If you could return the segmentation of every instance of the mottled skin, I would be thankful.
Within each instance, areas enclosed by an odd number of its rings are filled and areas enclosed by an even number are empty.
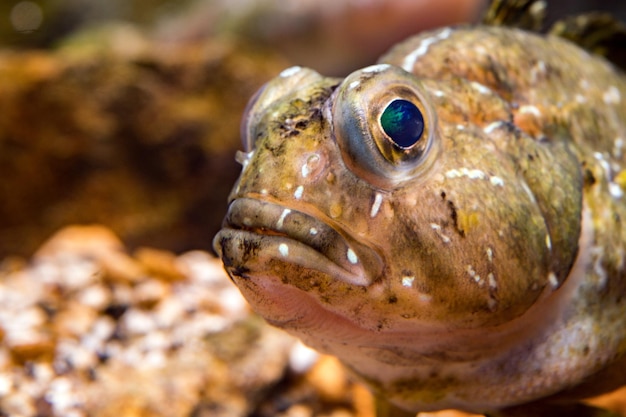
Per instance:
[[[357,71],[344,80],[328,79],[308,69],[289,69],[268,84],[250,104],[242,131],[248,149],[239,156],[244,168],[231,197],[229,213],[214,243],[231,277],[258,313],[321,351],[336,355],[378,393],[400,408],[415,411],[455,408],[476,412],[493,411],[559,394],[565,398],[595,394],[626,383],[626,278],[624,270],[626,204],[622,189],[626,184],[624,141],[626,137],[626,79],[611,65],[558,38],[546,38],[513,29],[482,27],[463,27],[426,33],[403,42],[380,60],[383,64]],[[412,100],[424,114],[427,131],[416,147],[405,151],[390,144],[377,119],[389,100],[396,96]]]

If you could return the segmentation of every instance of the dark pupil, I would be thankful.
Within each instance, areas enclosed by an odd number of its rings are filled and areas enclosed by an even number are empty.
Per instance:
[[[398,146],[402,148],[409,148],[417,143],[420,139],[424,130],[424,120],[421,112],[414,104],[407,100],[397,99],[390,103],[381,115],[380,122],[383,130],[392,141]]]

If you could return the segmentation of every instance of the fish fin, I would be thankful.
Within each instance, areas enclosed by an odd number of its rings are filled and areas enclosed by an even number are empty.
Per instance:
[[[565,38],[586,50],[595,54],[603,56],[615,65],[623,70],[626,70],[626,25],[618,20],[608,13],[596,12],[581,15],[568,17],[556,22],[549,31],[550,34]]]
[[[546,14],[546,2],[542,0],[492,0],[482,20],[483,24],[494,26],[502,26],[513,27],[533,31],[541,31]]]

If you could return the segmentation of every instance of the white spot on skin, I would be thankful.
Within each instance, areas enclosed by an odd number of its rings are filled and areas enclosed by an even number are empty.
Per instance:
[[[267,195],[268,193],[267,189],[262,189],[260,192],[261,195]]]
[[[541,112],[536,106],[532,105],[524,105],[519,108],[518,112],[521,113],[528,113],[533,115],[537,117],[541,117]]]
[[[302,69],[300,66],[292,66],[282,71],[279,75],[284,78],[290,77],[298,72]]]
[[[548,275],[548,281],[552,287],[556,289],[558,287],[559,283],[556,275],[554,272],[550,272]]]
[[[309,231],[310,234],[313,235],[313,236],[318,234],[318,232],[317,228],[313,227],[311,227]]]
[[[609,191],[612,197],[619,199],[620,198],[625,194],[619,184],[612,182],[610,183],[609,184]]]
[[[580,94],[577,94],[575,97],[576,102],[580,103],[578,104],[583,104],[587,102],[587,101],[586,97]]]
[[[357,81],[354,81],[349,84],[349,88],[352,89],[353,89],[359,86],[360,82],[361,81],[355,80]]]
[[[374,201],[372,205],[370,213],[370,217],[373,218],[377,215],[381,206],[383,196],[380,193],[376,193],[375,196]]]
[[[349,248],[347,252],[347,258],[351,264],[357,264],[358,262],[358,258],[355,252],[350,248]]]
[[[468,274],[476,283],[480,283],[481,281],[481,279],[480,275],[477,274],[472,265],[467,265],[466,270]]]
[[[281,243],[278,248],[280,253],[283,257],[288,257],[289,253],[289,248],[287,244],[283,243]]]
[[[487,246],[486,252],[489,263],[492,263],[493,261],[493,252],[492,248],[488,247]]]
[[[445,172],[445,177],[449,179],[461,178],[466,177],[472,180],[481,180],[488,179],[490,183],[494,186],[504,187],[504,180],[497,176],[491,176],[487,175],[484,171],[477,169],[469,169],[464,167],[457,169],[452,169]]]
[[[472,179],[483,179],[487,176],[486,175],[483,171],[477,169],[467,170],[467,172],[464,172],[461,168],[461,172],[469,178]]]
[[[496,129],[503,125],[503,122],[501,121],[495,121],[497,122],[493,122],[488,125],[483,129],[484,133],[489,134],[495,130]]]
[[[489,273],[487,276],[488,284],[490,289],[495,290],[497,289],[497,282],[493,273]]]
[[[440,90],[435,90],[433,94],[437,97],[441,97],[445,96],[445,93],[444,92]]]
[[[294,193],[294,197],[298,200],[301,199],[302,195],[303,195],[304,187],[301,185],[297,187]]]
[[[403,286],[408,288],[412,287],[415,277],[413,276],[403,276],[402,279],[402,284]]]
[[[475,169],[470,170],[466,168],[462,168],[458,169],[453,169],[446,172],[445,175],[446,177],[451,179],[456,178],[460,178],[464,176],[473,179],[484,178],[485,175],[483,171]]]
[[[442,230],[441,226],[435,223],[431,223],[430,225],[431,227],[442,240],[445,243],[449,243],[451,240],[448,236],[443,233]]]
[[[547,249],[550,250],[552,249],[552,247],[550,235],[546,234],[545,241]]]
[[[605,172],[605,175],[608,181],[612,181],[612,170],[610,165],[603,154],[599,152],[594,152],[594,156],[598,161],[602,167]]]
[[[463,177],[463,175],[459,169],[451,169],[447,171],[444,174],[446,178],[451,179],[459,178]]]
[[[504,180],[501,178],[497,176],[491,176],[490,179],[491,184],[495,186],[498,186],[503,187],[504,185]]]
[[[449,37],[452,32],[451,28],[445,28],[435,35],[429,38],[423,39],[420,43],[418,47],[406,56],[401,67],[405,70],[411,72],[413,69],[418,59],[425,54],[426,54],[431,45],[435,44],[437,42],[445,39]]]
[[[615,86],[611,86],[603,95],[603,99],[606,104],[619,104],[621,101],[621,96],[619,91]]]
[[[492,92],[492,90],[486,86],[480,83],[476,82],[472,81],[474,82],[471,82],[472,87],[480,93],[485,95],[487,94],[491,94]]]
[[[377,65],[372,65],[362,69],[361,72],[366,73],[376,73],[381,72],[391,67],[390,66],[389,64],[375,64]]]
[[[279,218],[277,222],[276,226],[278,230],[282,229],[283,225],[284,225],[284,221],[287,215],[290,214],[291,210],[289,209],[284,209]]]
[[[458,130],[464,130],[465,128],[465,126],[460,124],[457,124],[456,127]]]

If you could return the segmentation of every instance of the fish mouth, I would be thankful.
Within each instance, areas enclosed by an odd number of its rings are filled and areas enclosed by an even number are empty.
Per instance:
[[[374,250],[359,242],[344,231],[317,216],[259,199],[242,197],[231,202],[222,228],[215,237],[213,245],[223,261],[227,271],[234,278],[249,278],[257,275],[272,276],[280,274],[283,280],[296,281],[303,271],[316,271],[349,284],[360,286],[367,286],[373,283],[382,273],[382,260]]]

